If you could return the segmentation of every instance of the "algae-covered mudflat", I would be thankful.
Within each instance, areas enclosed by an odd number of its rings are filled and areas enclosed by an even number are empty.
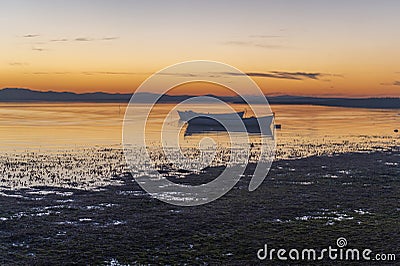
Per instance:
[[[0,199],[0,255],[0,264],[60,264],[67,263],[90,264],[167,264],[244,265],[259,263],[256,252],[265,245],[275,248],[312,248],[319,249],[329,246],[335,246],[337,237],[346,237],[349,247],[371,249],[375,253],[393,253],[399,256],[400,222],[400,171],[398,166],[400,155],[398,149],[392,151],[337,154],[293,160],[281,160],[274,163],[268,177],[256,191],[249,193],[247,186],[254,165],[249,166],[243,178],[227,195],[209,204],[196,207],[181,207],[169,205],[152,198],[141,189],[130,175],[122,175],[115,177],[119,182],[92,190],[46,187],[34,187],[16,190],[3,190]],[[176,182],[197,183],[211,178],[223,168],[209,168],[200,175],[190,175]]]

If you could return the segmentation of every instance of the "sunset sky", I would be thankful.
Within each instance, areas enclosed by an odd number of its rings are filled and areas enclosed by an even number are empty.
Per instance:
[[[314,95],[319,96],[391,96],[400,97],[400,0],[297,1],[290,0],[262,1],[120,1],[89,0],[71,1],[50,0],[32,1],[32,0],[0,1],[0,48],[0,88],[11,87],[21,87],[42,90],[85,92],[98,91],[129,93],[134,91],[149,75],[169,65],[189,60],[212,60],[229,64],[249,74],[259,85],[266,94]],[[186,93],[201,93],[201,86],[195,86]]]

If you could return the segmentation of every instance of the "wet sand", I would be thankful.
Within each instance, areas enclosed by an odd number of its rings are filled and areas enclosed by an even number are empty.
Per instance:
[[[247,187],[254,164],[249,166],[245,175],[229,193],[212,203],[197,207],[179,207],[166,204],[152,198],[142,190],[131,176],[127,174],[114,177],[115,184],[107,185],[98,189],[86,190],[70,188],[38,187],[14,190],[2,190],[0,197],[0,264],[113,264],[206,264],[246,265],[259,263],[255,252],[266,244],[279,248],[322,248],[330,245],[334,246],[338,237],[346,237],[351,248],[369,248],[376,252],[396,253],[399,260],[400,218],[400,151],[394,151],[335,154],[294,160],[281,160],[274,163],[268,176],[260,187],[254,192],[249,192]],[[213,178],[222,168],[210,168],[200,175],[192,175],[174,181],[197,184]]]

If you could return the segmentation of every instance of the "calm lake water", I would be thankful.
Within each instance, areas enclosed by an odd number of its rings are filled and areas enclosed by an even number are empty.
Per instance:
[[[22,151],[38,149],[51,149],[119,145],[122,141],[122,126],[126,105],[102,103],[12,103],[2,104],[0,106],[0,149],[4,151]],[[279,147],[296,148],[303,150],[303,145],[320,145],[340,143],[346,143],[353,145],[355,149],[369,146],[369,144],[384,147],[399,143],[399,135],[393,130],[400,127],[400,110],[383,110],[329,107],[297,105],[274,105],[270,107],[276,116],[276,123],[282,125],[282,130],[277,131],[277,143]],[[163,121],[163,114],[173,106],[169,104],[160,104],[154,112],[151,128],[147,134],[158,134]],[[247,106],[239,105],[231,105],[237,110],[245,110]],[[211,137],[223,139],[223,134],[210,134]],[[209,105],[209,110],[219,109]],[[290,153],[289,149],[281,151],[285,153]],[[178,126],[178,118],[176,114],[176,125]],[[191,137],[197,141],[197,137]],[[192,138],[184,138],[188,141]],[[199,143],[193,142],[193,146]]]
[[[1,103],[0,108],[0,170],[3,174],[0,184],[6,187],[24,187],[34,185],[52,185],[82,187],[97,187],[109,183],[110,176],[127,171],[122,150],[122,128],[126,105],[104,103]],[[384,150],[388,150],[400,146],[400,134],[394,132],[395,128],[400,128],[400,110],[381,110],[294,105],[272,105],[271,109],[276,114],[276,123],[282,125],[282,129],[277,131],[277,141],[276,159],[290,159],[350,152]],[[221,157],[225,156],[223,150],[230,145],[226,133],[213,133],[185,136],[182,129],[179,134],[180,144],[196,152],[200,142],[206,137],[213,140],[221,150]],[[164,116],[174,105],[169,104],[160,104],[153,111],[151,124],[147,129],[150,147],[156,148]],[[167,121],[169,128],[181,127],[176,113]],[[242,105],[231,105],[234,109],[239,111],[249,109]],[[258,144],[260,136],[252,136],[250,139],[252,143]],[[207,110],[218,110],[217,106],[208,106]],[[215,164],[224,164],[223,158]],[[190,105],[181,107],[190,110]],[[251,112],[245,115],[251,116]]]

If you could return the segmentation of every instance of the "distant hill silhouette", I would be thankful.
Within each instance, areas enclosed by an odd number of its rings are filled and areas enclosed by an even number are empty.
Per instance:
[[[113,102],[128,103],[132,94],[116,94],[100,92],[88,93],[57,92],[51,91],[45,92],[19,88],[5,88],[0,91],[0,102]],[[316,105],[342,107],[367,108],[392,109],[400,109],[400,98],[322,98],[314,97],[292,96],[276,96],[267,98],[270,104],[293,104]],[[179,103],[194,96],[189,95],[163,95],[158,102],[167,103]],[[237,103],[244,103],[240,97],[230,96],[218,96],[208,95],[219,99],[226,102]],[[155,94],[146,93],[138,94],[138,101],[145,103],[150,101],[150,99],[154,98]],[[252,103],[258,103],[257,97],[250,97]]]
[[[56,92],[50,91],[46,92],[30,90],[31,89],[9,88],[4,89],[0,90],[0,102],[35,102],[39,101],[50,102],[128,102],[131,96],[130,94],[113,94],[100,92],[79,94],[70,92]]]
[[[288,96],[278,96],[274,97],[268,98],[269,103],[274,104],[295,104],[316,105],[338,107],[368,108],[387,109],[400,109],[400,98],[326,98],[310,97]]]

